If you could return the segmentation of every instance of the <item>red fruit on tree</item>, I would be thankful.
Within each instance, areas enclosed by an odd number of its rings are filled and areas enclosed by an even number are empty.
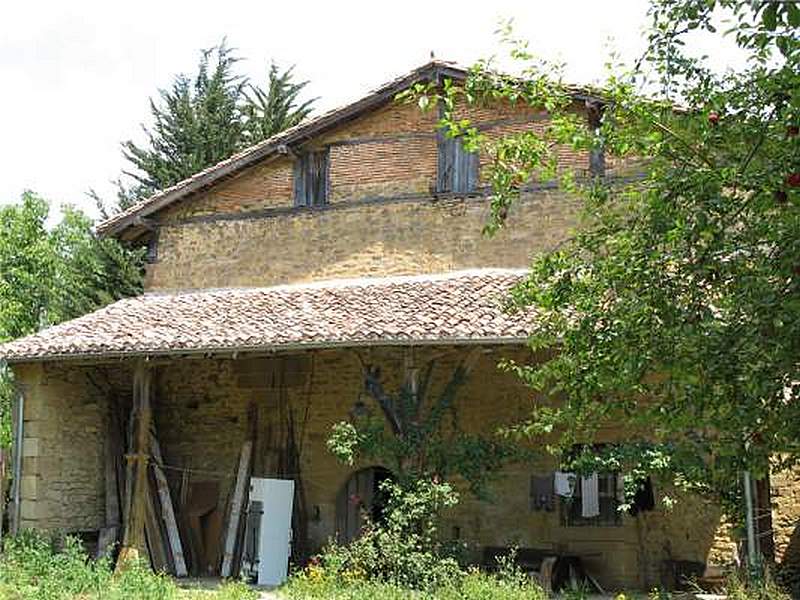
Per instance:
[[[713,125],[715,125],[719,122],[720,118],[719,114],[717,112],[713,111],[709,113],[708,118],[709,122]]]
[[[800,187],[800,172],[795,172],[790,174],[786,178],[786,184],[790,187],[796,188]]]

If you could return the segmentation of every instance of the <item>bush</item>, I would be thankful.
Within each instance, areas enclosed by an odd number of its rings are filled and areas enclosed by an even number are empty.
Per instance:
[[[768,573],[761,577],[754,577],[749,579],[734,573],[728,579],[726,583],[726,589],[729,600],[791,600],[792,596],[784,591],[781,587],[777,585]]]
[[[330,544],[319,559],[319,566],[326,575],[347,583],[358,581],[377,581],[417,590],[424,590],[436,587],[456,576],[459,570],[457,560],[445,553],[445,546],[438,540],[436,522],[439,512],[457,503],[457,496],[449,484],[436,481],[418,480],[404,488],[390,481],[384,481],[381,485],[388,499],[385,517],[381,523],[372,523],[365,514],[366,524],[359,538],[348,545]]]
[[[395,583],[378,581],[358,580],[346,581],[325,573],[322,567],[312,565],[300,573],[293,575],[281,591],[291,600],[313,600],[317,599],[348,600],[407,600],[412,594],[409,589]],[[509,578],[503,574],[488,574],[475,570],[457,572],[455,577],[435,588],[414,592],[413,597],[418,600],[545,600],[547,596],[544,591],[525,576]]]
[[[73,537],[49,537],[37,532],[26,531],[15,537],[5,539],[3,554],[0,558],[0,596],[5,600],[64,600],[76,598],[87,599],[119,600],[134,598],[141,600],[171,600],[177,597],[177,588],[169,577],[155,574],[148,568],[140,564],[133,564],[118,576],[114,576],[109,560],[90,560],[79,540]]]
[[[436,524],[439,513],[457,503],[457,496],[448,484],[435,481],[419,480],[403,488],[389,481],[382,483],[389,499],[383,522],[375,523],[368,521],[359,538],[347,545],[331,543],[317,559],[312,560],[308,567],[292,576],[283,590],[287,596],[298,600],[319,598],[347,600],[383,600],[406,599],[411,594],[421,600],[493,599],[504,600],[541,600],[547,597],[542,590],[514,565],[514,556],[500,562],[498,573],[490,575],[474,570],[463,570],[445,544],[438,539]]]

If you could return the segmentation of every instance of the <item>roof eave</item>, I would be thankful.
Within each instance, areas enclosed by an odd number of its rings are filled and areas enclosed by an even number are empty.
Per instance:
[[[168,357],[221,357],[225,355],[236,356],[250,354],[272,354],[313,350],[326,350],[373,347],[452,346],[497,346],[526,345],[528,336],[507,337],[462,337],[427,339],[369,339],[341,341],[305,342],[286,344],[196,348],[188,349],[159,349],[135,351],[120,351],[69,353],[0,357],[0,361],[5,361],[8,365],[51,362],[81,362],[86,361],[97,362],[122,361],[126,359]]]

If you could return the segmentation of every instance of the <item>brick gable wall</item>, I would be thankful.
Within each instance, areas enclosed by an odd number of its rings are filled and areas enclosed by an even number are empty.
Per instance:
[[[576,204],[562,192],[528,191],[513,214],[510,227],[491,241],[480,235],[489,213],[487,197],[444,198],[435,194],[438,161],[436,111],[421,112],[416,105],[392,103],[308,142],[308,149],[330,148],[330,204],[318,210],[293,208],[293,160],[288,155],[269,159],[206,191],[182,201],[160,213],[156,260],[148,269],[147,288],[153,290],[266,285],[324,278],[374,276],[436,272],[478,267],[527,267],[533,253],[545,250],[564,238],[573,224]],[[539,130],[547,124],[542,111],[505,104],[492,107],[472,107],[462,115],[472,119],[490,138],[527,129]],[[561,149],[562,164],[582,175],[588,171],[589,156]]]

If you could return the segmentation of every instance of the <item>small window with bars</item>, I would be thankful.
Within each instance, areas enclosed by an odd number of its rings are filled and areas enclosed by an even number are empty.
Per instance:
[[[296,159],[294,169],[294,205],[304,207],[322,206],[328,203],[329,183],[329,149],[305,152]]]
[[[622,524],[622,519],[619,507],[622,494],[622,478],[617,472],[610,473],[598,473],[598,485],[599,515],[592,517],[584,517],[581,484],[581,480],[579,476],[572,498],[561,498],[561,515],[562,525],[571,527],[586,526],[618,526]]]
[[[438,161],[437,192],[470,193],[477,191],[479,176],[479,153],[467,151],[460,137],[449,137],[441,133],[438,146]]]

